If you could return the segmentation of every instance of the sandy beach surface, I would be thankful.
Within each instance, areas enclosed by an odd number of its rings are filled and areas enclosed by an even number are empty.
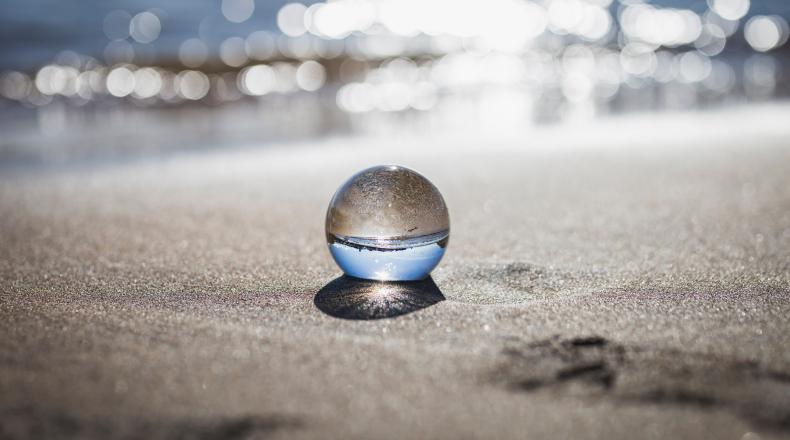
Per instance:
[[[748,107],[698,114],[616,118],[590,125],[550,127],[508,138],[487,134],[326,140],[176,154],[150,159],[7,171],[0,178],[0,438],[304,438],[308,439],[497,438],[668,438],[755,439],[790,438],[790,124],[790,106],[780,105],[766,109]],[[417,284],[368,283],[344,278],[327,251],[322,225],[332,192],[353,172],[377,163],[400,163],[422,172],[442,190],[451,214],[449,251],[431,279]]]

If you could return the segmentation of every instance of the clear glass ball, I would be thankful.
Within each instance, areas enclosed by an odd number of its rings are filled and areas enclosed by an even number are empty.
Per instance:
[[[337,191],[331,201],[326,216],[326,236],[330,252],[336,262],[347,275],[365,279],[395,281],[412,281],[426,278],[442,258],[449,240],[449,215],[444,199],[436,187],[427,179],[413,170],[398,165],[373,166],[350,177]]]

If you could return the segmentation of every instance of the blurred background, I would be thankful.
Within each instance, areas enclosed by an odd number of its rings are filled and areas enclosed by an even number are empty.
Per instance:
[[[41,163],[60,163],[87,158],[124,157],[183,150],[247,145],[264,146],[274,141],[357,134],[384,136],[407,133],[479,132],[517,135],[547,124],[571,124],[624,113],[701,109],[781,99],[788,95],[790,2],[783,0],[342,0],[319,2],[244,0],[195,1],[191,0],[55,1],[4,0],[0,12],[0,170]]]

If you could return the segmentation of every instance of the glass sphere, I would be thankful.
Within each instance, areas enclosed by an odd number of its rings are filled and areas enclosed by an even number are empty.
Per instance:
[[[331,201],[326,215],[326,236],[330,252],[335,261],[346,274],[357,278],[394,281],[423,280],[436,267],[443,256],[449,240],[449,214],[443,198],[436,187],[424,177],[411,169],[394,165],[370,167],[355,174],[338,189]]]

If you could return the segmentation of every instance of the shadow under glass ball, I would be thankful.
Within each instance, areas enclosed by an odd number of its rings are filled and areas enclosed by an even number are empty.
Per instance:
[[[358,320],[366,320],[391,318],[414,312],[431,306],[445,300],[444,296],[431,277],[418,281],[400,281],[384,282],[355,278],[344,275],[335,279],[322,288],[314,297],[314,303],[317,308],[328,315],[338,318]]]
[[[449,240],[449,214],[443,198],[436,187],[419,173],[404,167],[393,165],[371,167],[354,175],[337,190],[329,206],[326,219],[326,235],[330,252],[341,269],[348,275],[363,279],[397,281],[420,280],[426,278],[442,258]]]

